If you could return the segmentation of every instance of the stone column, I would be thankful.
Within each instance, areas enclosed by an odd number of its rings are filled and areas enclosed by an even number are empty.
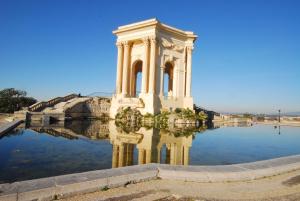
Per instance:
[[[179,81],[178,83],[179,71],[178,66],[176,62],[175,63],[173,75],[173,88],[172,95],[173,97],[177,97],[178,87]]]
[[[186,72],[187,70],[186,75],[186,97],[191,97],[191,73],[192,59],[191,61],[192,57],[192,49],[194,49],[190,46],[188,46],[187,49],[187,67]]]
[[[162,67],[164,66],[160,67],[160,95],[161,97],[164,96],[164,67]]]
[[[116,43],[118,50],[118,54],[117,67],[117,71],[116,88],[116,93],[119,94],[121,93],[122,89],[122,72],[123,68],[122,70],[123,62],[123,47],[121,43],[119,42]]]
[[[147,93],[148,74],[148,62],[149,42],[148,38],[144,38],[143,40],[144,46],[144,53],[142,69],[142,87],[141,92],[142,94]]]
[[[123,66],[123,70],[122,87],[122,93],[123,95],[127,95],[128,93],[128,84],[129,80],[128,75],[128,70],[129,54],[129,49],[130,47],[128,41],[125,41],[124,44],[124,51]]]
[[[150,38],[151,44],[150,49],[151,47],[150,58],[150,62],[149,79],[149,92],[150,94],[154,94],[155,84],[155,65],[156,61],[155,63],[156,53],[156,39],[157,38],[154,37]]]

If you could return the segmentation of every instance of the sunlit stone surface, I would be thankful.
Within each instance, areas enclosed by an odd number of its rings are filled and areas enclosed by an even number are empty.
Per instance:
[[[188,108],[193,109],[193,99],[191,95],[191,80],[192,56],[193,44],[197,37],[193,32],[185,31],[180,30],[161,23],[157,19],[152,19],[119,27],[113,32],[117,37],[117,44],[118,49],[116,81],[116,93],[112,99],[112,104],[110,110],[110,115],[113,119],[120,107],[126,107],[137,108],[143,114],[149,113],[154,114],[158,113],[163,108],[169,110],[177,108]],[[137,83],[138,79],[138,73],[142,73],[141,84]],[[137,90],[140,86],[140,92]]]

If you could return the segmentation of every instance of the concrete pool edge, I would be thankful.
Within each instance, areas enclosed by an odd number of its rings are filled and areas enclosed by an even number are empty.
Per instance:
[[[0,137],[5,135],[8,132],[12,130],[25,121],[21,120],[14,120],[16,121],[8,122],[0,126]]]
[[[79,194],[103,190],[123,186],[132,183],[155,179],[181,180],[195,182],[227,182],[251,180],[272,176],[300,169],[300,155],[290,156],[267,160],[248,163],[229,165],[207,166],[188,166],[157,164],[150,164],[130,166],[119,168],[92,171],[52,177],[16,182],[9,184],[0,184],[0,201],[33,200],[33,199],[44,200],[50,200]]]

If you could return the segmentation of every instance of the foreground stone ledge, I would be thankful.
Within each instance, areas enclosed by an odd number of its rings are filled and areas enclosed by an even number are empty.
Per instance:
[[[103,170],[99,170],[73,174],[31,180],[4,184],[0,184],[0,201],[12,201],[42,200],[51,200],[71,196],[78,194],[92,192],[108,188],[120,187],[132,182],[140,182],[146,180],[157,179],[157,168],[155,164],[148,164],[146,165],[141,165],[118,168]]]
[[[181,180],[187,181],[202,182],[222,182],[239,181],[243,181],[263,178],[280,174],[295,170],[300,169],[300,155],[291,156],[273,159],[267,160],[248,163],[229,165],[207,166],[173,166],[161,164],[157,164],[158,170],[158,177],[162,179]]]
[[[291,156],[268,160],[249,163],[230,165],[206,166],[187,166],[159,164],[151,164],[139,165],[103,170],[99,170],[73,174],[38,179],[11,183],[9,184],[0,184],[0,201],[5,201],[50,200],[72,196],[79,194],[93,192],[101,190],[123,186],[132,183],[161,178],[161,179],[180,180],[195,182],[219,182],[242,181],[257,179],[284,173],[295,170],[300,169],[300,155]]]

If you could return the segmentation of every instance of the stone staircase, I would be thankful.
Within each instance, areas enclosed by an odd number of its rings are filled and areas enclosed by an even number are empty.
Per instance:
[[[70,100],[74,98],[76,98],[79,96],[76,94],[69,94],[69,95],[62,97],[58,97],[51,99],[48,101],[41,101],[34,104],[28,107],[28,111],[33,112],[40,112],[46,108],[48,107],[52,107],[57,104],[63,102],[68,102],[66,101]]]
[[[71,108],[77,104],[80,103],[87,101],[93,98],[89,97],[75,97],[75,98],[68,100],[69,101],[60,102],[52,107],[48,107],[43,110],[44,113],[64,113],[67,109]]]

